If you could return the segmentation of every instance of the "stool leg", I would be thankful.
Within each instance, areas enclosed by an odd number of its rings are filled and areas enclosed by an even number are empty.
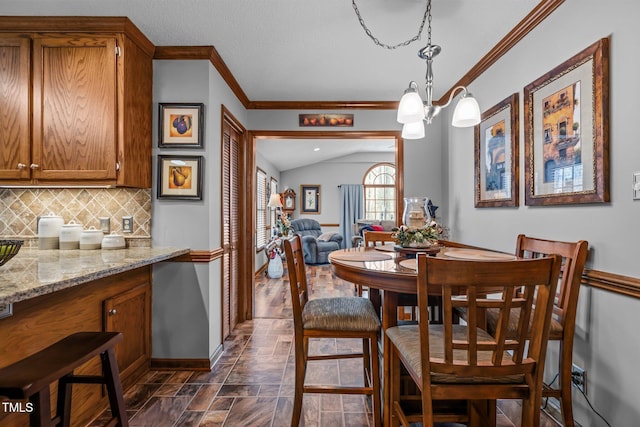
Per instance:
[[[68,377],[72,375],[72,372],[58,379],[57,411],[57,416],[60,417],[61,427],[69,427],[70,425],[71,404],[72,390],[72,383],[68,381]]]
[[[51,423],[51,414],[50,395],[49,384],[41,390],[30,397],[29,400],[33,405],[33,411],[29,414],[30,422],[30,427],[48,427]]]
[[[111,412],[113,417],[118,418],[119,421],[116,425],[120,427],[128,427],[128,418],[125,409],[122,386],[121,383],[114,348],[110,348],[100,355],[109,399]]]

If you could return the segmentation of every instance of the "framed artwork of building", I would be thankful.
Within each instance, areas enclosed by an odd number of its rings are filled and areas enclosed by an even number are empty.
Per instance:
[[[609,202],[609,42],[608,38],[603,38],[524,88],[525,162],[525,201],[527,205],[540,205],[594,203]]]

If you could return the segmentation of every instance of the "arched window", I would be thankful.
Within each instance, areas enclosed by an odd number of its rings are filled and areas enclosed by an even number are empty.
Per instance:
[[[365,207],[365,218],[369,219],[388,220],[396,220],[396,170],[395,165],[388,163],[380,163],[372,166],[365,174],[364,179]]]

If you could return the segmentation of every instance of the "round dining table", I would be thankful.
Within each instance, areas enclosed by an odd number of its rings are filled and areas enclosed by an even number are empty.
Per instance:
[[[417,281],[416,260],[405,252],[400,252],[392,243],[382,246],[342,249],[329,253],[329,260],[333,273],[342,280],[369,287],[369,297],[380,314],[381,311],[383,372],[382,382],[383,388],[383,425],[387,426],[391,425],[391,408],[389,384],[390,384],[391,344],[384,333],[388,328],[398,325],[398,308],[405,296],[411,296],[414,301],[417,294]],[[464,245],[452,242],[443,245],[423,249],[423,252],[433,256],[473,260],[497,260],[516,259],[514,255]],[[440,289],[434,288],[434,295],[440,295]]]

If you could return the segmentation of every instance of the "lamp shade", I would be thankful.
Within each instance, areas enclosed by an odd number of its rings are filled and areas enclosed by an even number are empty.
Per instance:
[[[402,134],[401,134],[404,139],[420,139],[424,138],[425,134],[425,129],[423,119],[418,121],[404,124],[402,130]]]
[[[271,195],[267,206],[270,208],[282,208],[283,206],[280,195],[281,194],[275,193]]]
[[[410,88],[405,92],[400,101],[397,113],[397,122],[404,124],[419,121],[425,119],[424,106],[422,100],[417,92]]]
[[[452,121],[452,126],[459,127],[467,127],[474,126],[480,123],[481,117],[480,109],[478,103],[472,95],[468,93],[460,99],[454,111]]]

